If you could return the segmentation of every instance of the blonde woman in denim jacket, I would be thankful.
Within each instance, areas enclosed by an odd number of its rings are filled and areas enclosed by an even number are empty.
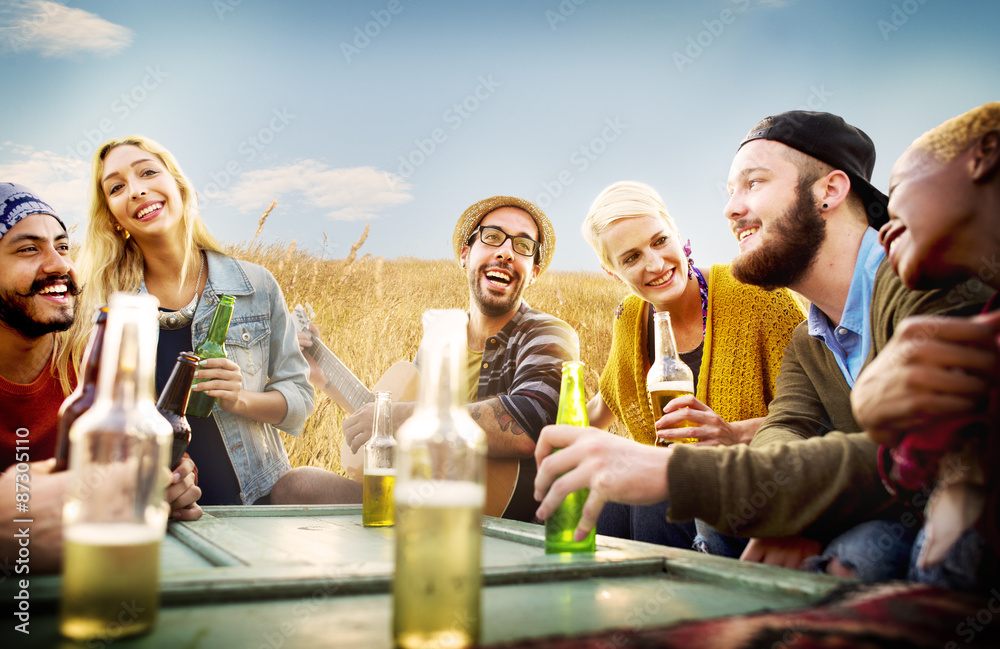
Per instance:
[[[196,375],[207,380],[194,388],[217,399],[210,417],[188,417],[193,429],[189,451],[199,470],[197,478],[203,494],[200,504],[257,504],[269,502],[272,485],[291,467],[278,430],[297,436],[314,406],[314,391],[307,379],[308,367],[298,347],[294,331],[280,287],[266,268],[226,256],[198,214],[194,190],[171,154],[159,144],[139,135],[105,142],[93,155],[89,220],[79,260],[81,283],[85,286],[80,313],[88,315],[114,291],[146,291],[160,301],[160,334],[157,353],[157,388],[161,388],[179,352],[192,350],[205,336],[220,295],[233,295],[236,301],[226,341],[227,358],[205,360]],[[78,317],[60,360],[63,369],[82,351],[90,332],[89,317]]]

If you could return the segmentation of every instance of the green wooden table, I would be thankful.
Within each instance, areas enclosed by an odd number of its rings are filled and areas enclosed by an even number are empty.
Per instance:
[[[12,633],[13,623],[5,620],[0,637],[14,639],[3,647],[156,647],[197,648],[240,647],[269,649],[329,646],[390,648],[391,582],[393,567],[393,528],[363,528],[359,506],[289,507],[206,507],[204,517],[193,523],[171,523],[161,552],[161,611],[154,633],[137,638],[97,640],[83,646],[59,638],[57,627],[59,576],[31,578],[31,636]],[[843,580],[711,557],[694,552],[598,536],[598,551],[593,555],[545,555],[543,527],[488,517],[483,522],[483,643],[611,629],[658,626],[684,620],[808,606],[820,599]],[[9,579],[0,588],[0,596],[10,603],[14,584]]]

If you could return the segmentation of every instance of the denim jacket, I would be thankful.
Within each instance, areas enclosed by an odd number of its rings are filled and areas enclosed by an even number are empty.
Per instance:
[[[294,327],[279,286],[269,271],[258,265],[238,260],[217,252],[207,251],[208,277],[192,323],[192,349],[205,338],[220,295],[227,294],[237,298],[225,343],[228,358],[239,364],[243,377],[243,389],[256,391],[275,390],[283,395],[287,404],[287,416],[276,426],[226,412],[216,403],[213,413],[227,448],[240,485],[242,503],[250,504],[269,493],[276,480],[291,467],[278,428],[295,437],[300,433],[314,406],[314,390],[308,380],[308,366],[298,346]]]

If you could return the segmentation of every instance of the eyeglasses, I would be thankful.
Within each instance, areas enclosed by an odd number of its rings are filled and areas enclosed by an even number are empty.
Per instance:
[[[478,233],[480,240],[485,244],[492,247],[500,247],[508,239],[512,239],[512,250],[516,253],[528,257],[533,256],[538,246],[538,242],[530,238],[523,236],[516,236],[510,235],[498,228],[487,226],[479,226],[472,233],[470,237],[470,243],[474,236]]]

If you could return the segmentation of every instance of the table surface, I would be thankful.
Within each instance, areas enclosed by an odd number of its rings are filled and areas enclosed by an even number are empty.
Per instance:
[[[312,507],[207,507],[200,521],[170,524],[161,551],[161,611],[153,633],[141,637],[113,640],[114,647],[265,647],[270,649],[320,646],[391,647],[391,584],[393,569],[393,528],[363,528],[359,505]],[[844,580],[713,557],[689,551],[600,536],[594,555],[545,555],[544,527],[489,517],[483,517],[483,643],[612,629],[657,626],[688,620],[813,605]],[[13,633],[13,623],[4,622],[0,638],[14,638],[16,647],[84,647],[59,638],[56,625],[60,577],[50,576],[30,579],[31,635]],[[6,580],[0,589],[4,601],[12,601],[14,580]]]

